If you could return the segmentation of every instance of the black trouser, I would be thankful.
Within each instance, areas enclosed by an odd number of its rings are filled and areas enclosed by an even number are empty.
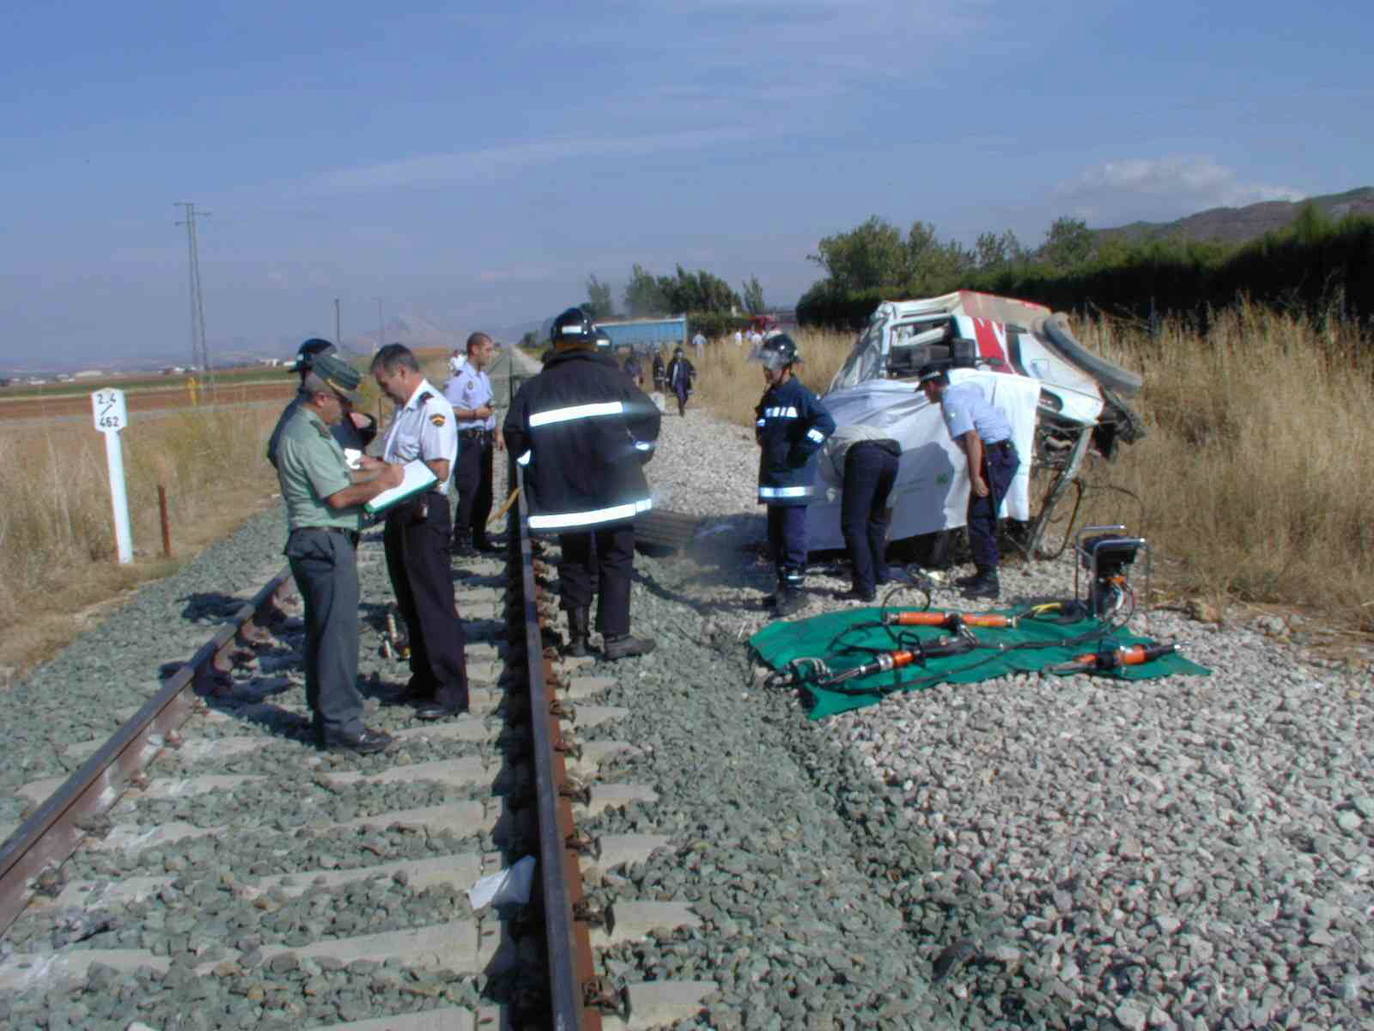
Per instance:
[[[420,696],[431,694],[440,705],[455,707],[468,704],[468,686],[465,663],[465,633],[455,610],[450,551],[451,519],[446,498],[430,490],[418,498],[401,503],[387,514],[384,541],[387,566],[399,608],[409,630],[411,685]]]
[[[807,505],[768,504],[767,509],[767,525],[769,549],[779,583],[790,587],[799,588],[804,580],[808,552],[806,527]]]
[[[621,522],[583,532],[559,534],[561,557],[558,565],[560,600],[564,610],[591,607],[594,580],[600,576],[596,592],[598,603],[596,629],[606,637],[617,637],[630,633],[630,593],[634,551],[634,522]]]
[[[848,448],[845,460],[841,509],[841,529],[852,564],[852,586],[855,591],[866,595],[874,592],[879,581],[886,580],[885,548],[888,519],[887,501],[895,481],[899,463],[898,446],[893,442],[861,441]]]
[[[356,533],[318,528],[299,528],[291,532],[284,552],[304,603],[306,631],[305,660],[306,694],[316,733],[330,735],[355,734],[363,729],[362,700],[357,685],[359,633],[359,586],[356,563]]]
[[[996,540],[998,510],[1014,478],[1019,465],[1018,453],[1010,442],[1000,442],[984,448],[983,474],[989,490],[988,496],[980,497],[970,491],[966,522],[970,548],[975,565],[980,569],[996,570],[999,563],[999,553]]]
[[[459,448],[454,478],[458,496],[454,521],[454,540],[470,539],[473,544],[480,545],[486,543],[486,524],[493,504],[493,437],[490,431],[464,431],[459,432]]]

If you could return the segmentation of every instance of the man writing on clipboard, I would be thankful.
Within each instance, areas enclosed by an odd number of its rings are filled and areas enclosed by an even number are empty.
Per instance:
[[[381,390],[396,404],[394,418],[385,438],[383,461],[396,463],[423,462],[436,477],[435,484],[387,510],[384,532],[385,556],[397,603],[409,629],[411,676],[405,698],[418,704],[416,717],[430,721],[467,712],[469,699],[465,660],[465,634],[456,612],[450,568],[451,517],[446,493],[459,446],[453,409],[443,395],[422,374],[413,353],[402,344],[390,344],[378,350],[370,369]]]

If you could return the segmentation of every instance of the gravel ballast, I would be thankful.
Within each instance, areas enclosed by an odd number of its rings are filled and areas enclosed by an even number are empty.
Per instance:
[[[659,506],[707,518],[691,554],[637,559],[633,630],[658,638],[658,652],[595,670],[617,681],[595,703],[627,707],[625,719],[577,732],[580,740],[627,739],[641,750],[603,767],[602,779],[648,784],[660,799],[605,811],[585,823],[592,832],[666,834],[672,843],[643,862],[607,873],[596,898],[689,902],[702,926],[660,931],[601,953],[604,971],[619,983],[672,979],[716,982],[694,1027],[1356,1027],[1370,1022],[1374,908],[1369,673],[1330,668],[1254,626],[1204,624],[1169,611],[1138,615],[1132,629],[1174,642],[1214,675],[1136,682],[1020,676],[893,697],[877,706],[810,723],[792,693],[764,689],[747,653],[746,638],[766,620],[756,601],[773,579],[761,552],[764,510],[754,504],[755,450],[749,433],[693,410],[665,417],[658,453],[647,469]],[[175,960],[167,975],[93,971],[83,990],[0,994],[0,1019],[19,1027],[125,1027],[135,1012],[152,1027],[294,1027],[445,1003],[475,1005],[488,988],[481,978],[412,974],[403,970],[225,965],[222,976],[195,978],[188,958],[218,942],[238,948],[328,933],[337,914],[348,913],[353,934],[462,915],[465,897],[383,881],[253,904],[207,879],[147,900],[77,947],[152,946]],[[110,733],[116,708],[135,706],[155,688],[160,664],[185,659],[210,632],[202,614],[228,594],[247,597],[280,565],[281,519],[263,516],[164,583],[153,585],[0,701],[13,741],[4,772],[6,819],[16,819],[15,786],[74,767],[51,746]],[[427,842],[399,832],[318,837],[311,826],[454,799],[453,793],[420,783],[343,788],[295,821],[272,812],[270,786],[237,788],[227,814],[242,831],[231,841],[192,840],[121,858],[87,853],[69,863],[70,876],[147,875],[228,866],[236,877],[474,850],[473,839],[448,834]],[[1003,604],[1067,593],[1073,573],[1066,561],[1006,569]],[[269,754],[197,765],[194,773],[259,773],[280,782],[301,771],[310,752],[286,739]],[[202,798],[142,803],[120,820],[224,822],[225,802]],[[848,585],[843,566],[817,563],[807,615],[837,606],[828,592]],[[30,952],[62,929],[26,917],[6,946]],[[376,629],[365,634],[363,674],[395,684],[399,668],[376,658]],[[410,762],[470,754],[468,743],[408,744]],[[376,558],[365,570],[365,604],[390,598]],[[294,681],[271,701],[304,710]],[[349,768],[383,769],[396,755],[349,761]],[[965,607],[952,592],[936,591],[935,606]],[[243,727],[215,723],[205,734],[243,734]]]

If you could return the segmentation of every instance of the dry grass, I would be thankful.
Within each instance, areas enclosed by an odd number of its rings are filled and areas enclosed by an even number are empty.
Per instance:
[[[1145,501],[1144,528],[1165,554],[1179,561],[1169,579],[1186,590],[1252,601],[1295,605],[1331,613],[1343,621],[1374,630],[1374,489],[1369,456],[1374,453],[1374,360],[1353,326],[1337,326],[1320,334],[1307,322],[1248,305],[1221,313],[1205,338],[1172,324],[1156,337],[1106,321],[1079,325],[1080,338],[1090,347],[1146,374],[1146,386],[1137,402],[1152,430],[1147,440],[1124,450],[1120,461],[1090,474],[1134,491]],[[1107,517],[1111,505],[1095,499],[1091,516]]]
[[[694,362],[698,370],[696,389],[702,402],[723,418],[741,425],[753,427],[755,409],[766,387],[761,365],[748,361],[749,346],[737,347],[728,339],[722,339],[708,347],[702,361]],[[803,329],[789,332],[797,344],[804,361],[797,367],[799,377],[809,389],[819,395],[827,389],[834,374],[850,351],[854,338],[852,334]]]
[[[1088,347],[1146,375],[1146,388],[1133,402],[1150,426],[1147,440],[1123,449],[1115,463],[1094,462],[1085,479],[1130,489],[1143,500],[1144,510],[1118,492],[1090,492],[1079,519],[1125,523],[1152,539],[1170,588],[1203,596],[1298,606],[1374,631],[1374,483],[1370,460],[1374,447],[1374,356],[1351,325],[1319,332],[1303,320],[1244,305],[1221,314],[1204,338],[1180,325],[1168,325],[1154,338],[1138,329],[1107,321],[1080,322],[1075,329]],[[726,342],[707,353],[699,382],[701,401],[729,420],[749,426],[763,386],[760,370]],[[802,332],[797,340],[806,358],[802,379],[819,394],[851,346],[851,336]]]
[[[82,630],[92,610],[140,583],[166,575],[208,543],[232,531],[250,515],[262,509],[276,491],[276,479],[263,456],[265,441],[281,409],[274,404],[219,412],[193,412],[136,422],[122,434],[135,555],[131,566],[117,565],[103,438],[84,421],[8,431],[0,440],[0,466],[8,471],[5,478],[6,503],[0,510],[0,559],[6,574],[0,585],[0,684],[45,658]],[[167,487],[175,559],[162,558],[156,489],[159,483]]]

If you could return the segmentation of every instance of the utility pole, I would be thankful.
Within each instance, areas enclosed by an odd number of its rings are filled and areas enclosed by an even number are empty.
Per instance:
[[[192,358],[192,367],[199,367],[207,376],[211,376],[211,363],[205,329],[205,322],[198,256],[198,243],[196,225],[197,218],[209,216],[209,212],[197,210],[194,202],[176,202],[175,206],[184,208],[184,219],[175,224],[187,226],[187,233],[190,294],[190,311]]]
[[[336,347],[341,348],[342,346],[340,323],[340,298],[334,298],[335,331],[334,342]]]

